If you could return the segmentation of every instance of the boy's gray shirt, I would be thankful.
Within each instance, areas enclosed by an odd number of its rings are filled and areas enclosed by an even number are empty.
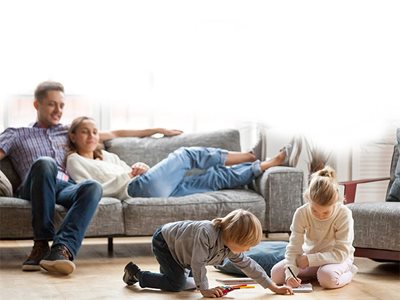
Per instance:
[[[203,290],[208,289],[208,281],[206,275],[206,265],[217,265],[222,263],[225,258],[229,259],[249,277],[253,279],[265,288],[269,287],[272,282],[262,267],[257,263],[243,253],[237,254],[232,253],[223,243],[220,229],[213,225],[211,221],[180,221],[163,225],[161,232],[165,240],[174,259],[184,268],[192,270],[194,280],[198,289]]]

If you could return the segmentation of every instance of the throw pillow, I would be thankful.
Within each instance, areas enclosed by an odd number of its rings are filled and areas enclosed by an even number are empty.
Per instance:
[[[258,263],[266,272],[270,277],[271,270],[274,265],[280,261],[284,259],[286,248],[288,242],[280,241],[264,241],[244,253]],[[247,276],[228,259],[225,259],[221,265],[213,266],[217,269],[225,273],[236,275]]]
[[[13,196],[13,192],[11,183],[10,182],[3,172],[0,169],[0,196],[11,197]]]

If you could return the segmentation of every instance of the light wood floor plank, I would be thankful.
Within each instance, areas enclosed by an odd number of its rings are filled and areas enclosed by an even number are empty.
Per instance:
[[[126,287],[122,279],[123,269],[127,262],[133,260],[144,270],[158,271],[158,265],[150,250],[150,237],[142,238],[116,238],[113,256],[107,255],[107,239],[86,239],[75,262],[77,267],[76,271],[69,276],[57,276],[48,274],[44,271],[36,272],[21,272],[21,263],[29,253],[32,245],[32,241],[0,241],[0,299],[6,299],[134,299],[145,300],[192,299],[202,299],[201,293],[190,291],[178,293],[171,293],[137,287]],[[333,299],[337,300],[360,299],[364,300],[375,299],[387,300],[392,299],[399,299],[400,291],[400,275],[399,264],[391,263],[379,263],[363,258],[356,258],[355,262],[359,270],[352,283],[340,289],[332,290],[325,290],[314,283],[315,292],[307,294],[297,294],[287,299]],[[223,299],[283,299],[282,296],[272,294],[269,290],[265,290],[258,286],[254,289],[234,291]],[[211,286],[218,285],[215,278],[230,277],[219,272],[212,267],[208,267],[208,275]]]

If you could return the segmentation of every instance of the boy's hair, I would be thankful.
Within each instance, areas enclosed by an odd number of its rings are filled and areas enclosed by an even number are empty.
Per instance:
[[[35,99],[39,101],[40,102],[42,102],[44,98],[46,98],[48,90],[49,91],[59,91],[64,93],[64,88],[62,84],[58,82],[52,81],[44,81],[37,86],[34,95]]]
[[[215,226],[221,228],[222,236],[223,240],[231,242],[237,245],[243,246],[247,246],[251,247],[259,244],[262,238],[262,227],[260,222],[256,216],[250,212],[242,209],[238,209],[231,212],[226,216],[222,218],[217,218],[212,221]]]
[[[75,145],[72,141],[70,135],[76,133],[76,131],[79,127],[84,121],[89,120],[94,121],[94,119],[89,117],[83,116],[74,119],[71,124],[68,131],[68,143],[66,149],[67,147],[67,154],[65,160],[66,160],[68,156],[74,153],[77,153],[77,149]],[[101,145],[98,145],[96,149],[94,151],[94,159],[98,159],[102,160],[103,158],[101,149],[102,149]]]
[[[336,180],[336,173],[334,169],[329,166],[325,166],[324,168],[312,174],[309,186],[307,190],[305,191],[304,196],[306,199],[311,201],[322,206],[328,206],[333,204],[338,201],[344,202],[342,198],[338,192],[338,184]]]

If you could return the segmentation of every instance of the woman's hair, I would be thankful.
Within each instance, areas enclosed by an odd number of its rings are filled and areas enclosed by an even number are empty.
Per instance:
[[[338,201],[344,202],[342,198],[338,192],[338,184],[336,180],[336,173],[334,169],[329,166],[325,166],[324,168],[312,174],[309,186],[307,190],[305,191],[304,196],[306,199],[311,201],[319,205],[324,206],[328,206],[333,204]]]
[[[217,218],[212,221],[215,226],[221,228],[222,236],[223,240],[231,242],[237,245],[243,246],[247,246],[251,247],[257,245],[261,241],[262,237],[262,227],[260,222],[256,216],[250,212],[242,209],[238,209],[231,212],[226,216],[222,218]]]
[[[75,144],[72,142],[71,135],[74,134],[84,121],[89,120],[94,121],[92,118],[84,116],[81,117],[78,117],[73,120],[69,128],[68,133],[67,156],[66,154],[66,158],[67,157],[72,154],[78,152]],[[103,158],[101,150],[102,149],[101,145],[98,145],[96,149],[94,151],[94,159],[98,159],[102,160]]]

